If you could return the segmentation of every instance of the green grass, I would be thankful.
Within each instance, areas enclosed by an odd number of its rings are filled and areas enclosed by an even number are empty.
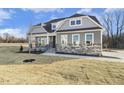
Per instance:
[[[62,57],[58,57],[48,56],[44,56],[40,54],[34,54],[22,53],[18,53],[19,49],[19,47],[13,46],[14,47],[8,46],[3,46],[1,47],[0,48],[0,64],[24,64],[24,62],[23,61],[27,59],[35,59],[35,61],[33,61],[33,64],[47,64],[52,63],[57,61],[68,60],[71,58]]]

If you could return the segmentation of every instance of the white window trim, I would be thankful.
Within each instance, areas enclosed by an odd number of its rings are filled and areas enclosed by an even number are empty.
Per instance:
[[[61,35],[61,45],[67,45],[68,43],[68,35],[64,34],[66,35]],[[67,36],[66,44],[62,44],[62,36]]]
[[[70,20],[70,26],[74,26],[75,25],[71,25],[71,22],[76,20]]]
[[[80,18],[76,18],[78,19],[70,19],[69,22],[69,26],[81,26],[82,24],[82,19]],[[79,24],[71,25],[71,21],[75,21],[75,24],[77,20],[80,20],[81,22],[81,24]]]
[[[87,39],[86,41],[87,34],[88,35],[92,35],[92,44],[93,42],[92,47],[94,43],[94,33],[85,33],[85,46],[86,44]]]
[[[79,41],[79,45],[80,43],[80,34],[72,34],[72,44],[74,44],[73,40],[75,35],[78,35]]]

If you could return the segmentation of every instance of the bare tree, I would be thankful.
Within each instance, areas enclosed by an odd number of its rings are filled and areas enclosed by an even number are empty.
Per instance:
[[[1,35],[0,37],[0,43],[4,42],[3,41],[3,39]]]
[[[107,39],[108,43],[107,41],[108,46],[111,46],[110,42],[110,38],[113,37],[113,33],[112,24],[112,15],[108,14],[106,14],[103,18],[103,22],[104,20],[103,25],[104,26],[107,32],[107,37],[108,41]]]
[[[18,38],[7,33],[4,33],[3,36],[0,36],[0,42],[3,43],[26,43],[27,41],[27,39],[23,38]]]
[[[116,21],[115,19],[116,25],[116,31],[117,29],[116,33],[116,37],[117,39],[120,35],[121,38],[122,31],[124,30],[124,12],[122,11],[123,12],[119,11],[117,12],[115,12],[115,17]]]
[[[109,13],[105,14],[104,18],[103,16],[103,22],[105,29],[106,27],[108,42],[109,42],[108,45],[110,47],[118,47],[118,45],[121,41],[122,39],[122,37],[121,37],[124,30],[124,12],[122,11],[116,11],[112,13]]]
[[[10,35],[8,33],[4,33],[3,36],[3,37],[6,43],[7,42],[8,43]]]

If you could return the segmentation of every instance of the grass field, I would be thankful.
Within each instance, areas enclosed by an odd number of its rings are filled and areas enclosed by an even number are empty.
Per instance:
[[[18,47],[0,47],[0,84],[28,84],[26,85],[33,84],[38,84],[36,85],[43,84],[124,84],[124,63],[116,62],[105,62],[92,60],[76,59],[65,58],[45,56],[33,54],[21,53],[15,53],[18,51]],[[23,60],[28,58],[34,58],[37,60],[32,63],[28,64],[29,63],[23,63]]]

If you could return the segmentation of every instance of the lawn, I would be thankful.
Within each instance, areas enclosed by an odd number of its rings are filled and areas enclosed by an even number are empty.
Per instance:
[[[33,84],[37,84],[35,85],[44,84],[88,84],[124,84],[124,63],[116,62],[110,62],[100,61],[81,59],[71,59],[71,60],[68,58],[51,57],[33,54],[20,53],[16,53],[18,49],[18,47],[1,47],[0,50],[0,64],[4,64],[2,65],[0,65],[0,84],[28,84],[26,85]],[[37,60],[32,63],[23,63],[23,60],[27,58],[34,58]],[[6,65],[6,64],[10,64],[11,65]]]
[[[72,60],[60,61],[52,63],[53,64],[33,64],[27,65],[29,64],[15,65],[0,65],[0,84],[28,84],[26,85],[33,84],[37,84],[35,85],[44,84],[101,84],[124,84],[124,63],[110,62],[101,62],[88,60],[78,59],[74,59]]]
[[[36,60],[31,63],[34,64],[47,64],[52,63],[57,61],[68,60],[72,58],[62,57],[58,57],[48,56],[44,56],[40,54],[33,54],[23,53],[19,53],[19,47],[17,46],[0,46],[0,64],[24,64],[24,62],[23,61],[27,59],[34,59]],[[26,62],[25,64],[27,64]]]

